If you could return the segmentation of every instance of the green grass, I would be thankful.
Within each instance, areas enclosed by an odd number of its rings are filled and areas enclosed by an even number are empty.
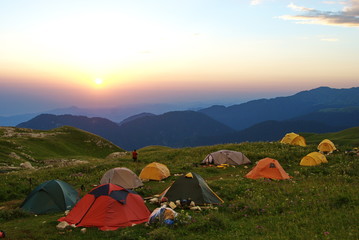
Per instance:
[[[302,136],[305,137],[307,143],[310,144],[316,144],[318,145],[321,141],[325,139],[329,139],[333,142],[335,143],[336,147],[343,151],[349,146],[350,147],[359,147],[359,127],[353,127],[355,128],[350,128],[342,131],[330,133],[317,134],[313,133],[301,133]]]
[[[140,162],[133,162],[130,155],[117,159],[105,159],[106,153],[92,156],[80,149],[78,155],[74,155],[70,147],[66,152],[65,157],[74,157],[83,160],[88,160],[88,164],[74,165],[58,168],[39,169],[35,171],[23,170],[0,174],[0,228],[6,232],[9,239],[178,239],[304,239],[359,239],[359,157],[339,151],[327,156],[328,163],[313,167],[305,167],[299,166],[300,159],[312,151],[316,151],[317,140],[313,140],[313,144],[303,147],[276,143],[262,142],[219,145],[177,149],[159,146],[150,146],[138,150]],[[158,182],[154,181],[146,182],[144,186],[136,191],[144,197],[158,194],[168,187],[176,178],[174,174],[192,171],[201,175],[215,192],[224,200],[224,204],[218,206],[218,210],[204,210],[199,212],[175,209],[183,215],[187,214],[192,217],[187,224],[179,223],[172,227],[147,226],[143,224],[114,231],[105,232],[89,227],[84,235],[78,228],[62,231],[56,230],[57,220],[63,213],[35,216],[21,211],[18,207],[32,188],[44,181],[57,178],[65,181],[79,189],[82,184],[89,190],[96,184],[107,170],[114,167],[128,167],[138,174],[144,166],[154,161],[165,163],[173,175],[166,180]],[[257,161],[265,157],[276,158],[293,179],[286,181],[254,180],[244,178]],[[222,149],[228,149],[242,152],[254,163],[247,167],[243,166],[221,169],[210,167],[203,167],[199,165],[207,154]],[[32,156],[46,158],[46,152],[53,157],[61,158],[61,152],[43,147],[42,154]],[[351,148],[356,145],[341,145],[337,148]],[[146,203],[151,211],[158,206]],[[51,143],[40,143],[44,146],[53,147]],[[38,146],[34,143],[30,148],[34,149]],[[32,185],[28,182],[31,177]]]
[[[9,127],[0,127],[0,163],[3,165],[9,164],[16,166],[25,161],[28,161],[36,165],[41,166],[43,160],[56,159],[96,158],[104,158],[110,153],[124,150],[104,139],[96,135],[71,127],[65,126],[51,130],[46,131]]]

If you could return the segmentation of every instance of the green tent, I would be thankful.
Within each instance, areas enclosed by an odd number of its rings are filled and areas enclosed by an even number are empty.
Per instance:
[[[39,185],[29,194],[20,207],[25,210],[37,214],[43,214],[50,213],[59,212],[71,209],[76,203],[79,199],[79,195],[77,191],[71,186],[65,182],[58,180],[50,180]]]
[[[180,177],[168,188],[164,192],[160,198],[166,198],[170,201],[185,200],[191,199],[190,200],[196,202],[194,203],[198,205],[211,204],[216,204],[223,203],[223,200],[216,195],[210,188],[202,177],[195,173],[191,172]]]

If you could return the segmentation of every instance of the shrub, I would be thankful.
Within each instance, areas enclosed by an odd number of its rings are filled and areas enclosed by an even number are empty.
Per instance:
[[[11,220],[19,218],[23,218],[32,216],[33,215],[29,213],[24,211],[21,209],[11,209],[9,210],[4,210],[0,211],[0,222],[8,221]]]

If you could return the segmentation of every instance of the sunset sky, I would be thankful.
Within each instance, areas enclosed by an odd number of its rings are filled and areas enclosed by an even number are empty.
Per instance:
[[[291,95],[299,91],[325,86],[336,88],[359,87],[359,0],[337,1],[293,0],[102,0],[95,1],[89,0],[0,0],[0,116],[40,111],[61,107],[75,106],[82,107],[114,107],[129,104],[156,103],[180,103],[187,104],[193,102],[227,104],[238,103],[252,99]]]

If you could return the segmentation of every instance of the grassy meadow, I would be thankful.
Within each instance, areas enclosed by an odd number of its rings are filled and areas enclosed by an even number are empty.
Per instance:
[[[358,146],[359,139],[358,128],[351,129],[350,141],[341,140],[337,145],[338,151],[327,156],[328,163],[313,167],[305,167],[299,166],[300,159],[311,152],[316,151],[317,144],[328,136],[307,134],[306,138],[309,145],[304,147],[282,144],[275,142],[260,142],[218,145],[176,149],[159,146],[149,146],[138,150],[140,162],[134,163],[129,154],[115,159],[105,158],[109,153],[123,150],[108,143],[81,146],[81,142],[90,143],[84,132],[70,129],[75,136],[70,144],[65,140],[48,141],[39,139],[45,143],[40,144],[33,140],[27,141],[19,136],[11,138],[0,137],[0,160],[5,163],[11,160],[7,157],[10,151],[17,151],[19,156],[23,156],[20,151],[25,149],[34,161],[29,160],[38,169],[34,170],[19,170],[0,173],[0,230],[6,231],[7,239],[160,239],[267,239],[359,239],[359,156],[345,151]],[[82,233],[79,228],[56,230],[57,220],[63,213],[36,216],[19,210],[19,206],[33,188],[44,181],[55,179],[66,181],[78,190],[82,184],[86,188],[82,195],[97,185],[105,172],[114,167],[127,167],[139,174],[142,168],[153,161],[166,164],[171,172],[172,176],[160,182],[154,181],[146,182],[144,186],[136,190],[141,196],[146,197],[161,193],[177,178],[174,174],[186,173],[191,171],[200,174],[216,194],[223,199],[224,203],[216,208],[197,211],[175,209],[180,215],[181,220],[187,215],[192,217],[186,221],[178,221],[173,227],[138,225],[113,231],[104,232],[94,228],[87,228],[86,233]],[[207,154],[222,149],[241,151],[252,161],[252,165],[226,168],[204,167],[199,164]],[[244,178],[257,161],[266,157],[277,159],[292,179],[280,181],[263,179],[255,180]],[[81,164],[74,164],[46,167],[46,159],[74,159],[87,161]],[[151,212],[157,205],[146,203]],[[14,165],[25,159],[18,159]],[[67,154],[61,155],[62,150]]]

